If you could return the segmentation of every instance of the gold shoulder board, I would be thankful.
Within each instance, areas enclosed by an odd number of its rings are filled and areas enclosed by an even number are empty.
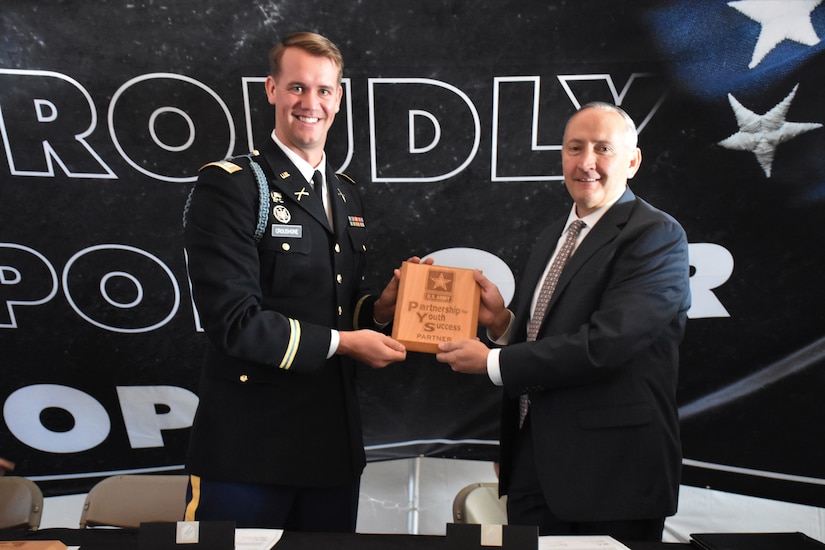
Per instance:
[[[198,170],[201,171],[210,166],[215,166],[221,168],[228,173],[232,174],[243,169],[242,167],[234,163],[227,160],[224,160],[207,163]]]

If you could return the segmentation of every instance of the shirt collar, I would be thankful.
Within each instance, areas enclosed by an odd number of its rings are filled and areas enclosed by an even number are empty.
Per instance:
[[[585,224],[585,226],[588,230],[593,228],[603,216],[624,194],[621,194],[610,202],[587,215],[581,218],[577,217],[575,202],[571,208],[565,227],[566,229],[574,220],[581,219]]]
[[[272,131],[271,137],[276,145],[282,150],[287,157],[296,167],[307,182],[311,182],[315,171],[317,170],[321,172],[322,177],[326,178],[324,167],[326,164],[326,156],[324,151],[323,153],[321,161],[317,167],[312,166],[297,154],[281,142],[277,137],[274,130]]]

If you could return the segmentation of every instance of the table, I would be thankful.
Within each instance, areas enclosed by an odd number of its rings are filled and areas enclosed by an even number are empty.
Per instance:
[[[324,549],[347,550],[449,550],[446,537],[430,535],[372,534],[317,533],[286,532],[274,550],[315,550]],[[0,540],[59,540],[68,546],[80,546],[82,550],[138,550],[138,531],[133,529],[88,528],[82,529],[55,528],[31,532],[24,530],[10,530],[0,531]],[[661,543],[624,543],[633,550],[685,550],[693,547],[689,544]]]

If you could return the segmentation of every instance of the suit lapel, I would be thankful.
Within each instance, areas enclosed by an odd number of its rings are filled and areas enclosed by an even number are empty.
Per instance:
[[[626,224],[634,204],[635,196],[628,187],[622,196],[602,217],[595,226],[586,236],[580,245],[569,259],[562,272],[549,305],[550,310],[560,295],[582,267],[595,253],[614,240],[619,234],[622,227]]]
[[[546,233],[546,237],[537,242],[534,249],[533,259],[529,265],[525,268],[525,279],[527,289],[534,289],[538,286],[540,278],[548,264],[557,244],[559,238],[564,228],[563,222],[559,222],[550,227]]]
[[[349,189],[327,163],[327,182],[330,195],[330,205],[332,209],[332,216],[334,232],[337,236],[345,233],[348,222],[348,202],[349,198],[348,193]]]
[[[535,244],[522,278],[522,286],[519,290],[519,298],[516,310],[518,315],[515,321],[515,327],[520,335],[525,333],[527,323],[529,319],[531,302],[540,279],[555,249],[557,242],[564,227],[564,219],[547,228]]]

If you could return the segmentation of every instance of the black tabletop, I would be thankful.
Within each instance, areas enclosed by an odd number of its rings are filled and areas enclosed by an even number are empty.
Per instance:
[[[324,549],[347,550],[446,550],[450,547],[447,537],[431,535],[310,533],[286,532],[276,546],[276,550],[315,550]],[[138,530],[101,528],[85,529],[61,529],[47,529],[31,532],[23,530],[8,530],[0,531],[0,540],[59,540],[68,546],[80,546],[82,550],[138,550]],[[691,548],[691,544],[624,542],[633,550],[683,550]]]

